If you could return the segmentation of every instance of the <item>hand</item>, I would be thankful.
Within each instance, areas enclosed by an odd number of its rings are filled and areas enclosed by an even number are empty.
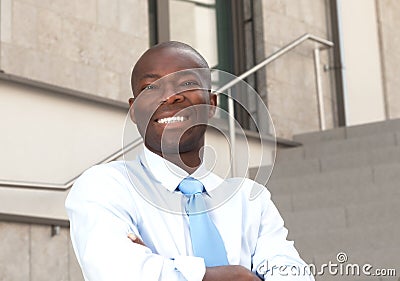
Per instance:
[[[226,265],[228,266],[207,267],[205,275],[202,281],[259,281],[262,280],[246,268],[242,266],[238,265]],[[147,247],[142,240],[134,234],[130,233],[128,237],[131,241],[135,243]]]
[[[144,243],[139,237],[132,233],[130,233],[129,232],[128,237],[131,241],[135,243],[146,247],[146,245]]]
[[[207,267],[206,272],[204,276],[203,281],[258,281],[262,280],[245,267],[238,265],[229,265],[227,266]]]

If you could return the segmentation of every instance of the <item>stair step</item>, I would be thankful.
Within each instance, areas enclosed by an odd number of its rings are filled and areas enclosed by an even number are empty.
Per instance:
[[[299,147],[289,148],[280,148],[277,150],[276,161],[278,163],[295,160],[300,160],[305,158],[305,153],[304,146],[297,146]]]
[[[344,169],[369,166],[376,166],[382,164],[400,163],[400,146],[393,146],[389,147],[360,152],[351,153],[320,159],[321,167],[321,172],[327,171]]]
[[[393,197],[391,200],[388,199],[376,202],[374,202],[362,205],[351,205],[346,207],[346,213],[347,225],[351,227],[356,226],[364,226],[386,224],[391,224],[395,223],[394,218],[400,218],[400,198],[399,191],[396,195],[392,193]],[[398,229],[400,232],[400,225]]]
[[[391,223],[362,226],[358,226],[346,228],[330,228],[323,232],[299,234],[289,231],[289,239],[294,239],[296,247],[300,253],[304,253],[307,255],[313,254],[314,255],[329,253],[335,254],[342,251],[350,252],[363,250],[367,249],[372,252],[384,248],[398,247],[400,244],[400,225],[392,222]],[[308,225],[306,221],[304,225]]]
[[[384,164],[400,163],[400,146],[391,146],[387,147],[369,150],[353,152],[331,156],[322,157],[318,160],[317,158],[300,160],[294,159],[290,161],[276,162],[273,171],[273,178],[280,178],[297,176],[322,172],[327,172],[335,170],[373,166]]]
[[[361,137],[371,135],[375,135],[390,132],[400,132],[400,119],[390,119],[392,120],[387,120],[385,121],[359,125],[355,126],[351,126],[346,128],[346,138]]]
[[[374,179],[375,183],[384,185],[393,183],[394,185],[395,186],[400,188],[400,164],[384,164],[376,166],[373,169],[374,175]]]
[[[397,198],[387,199],[381,202],[367,202],[362,205],[352,205],[339,207],[321,208],[317,210],[303,210],[291,212],[282,212],[285,223],[290,232],[296,235],[302,235],[308,233],[324,233],[331,229],[349,227],[361,227],[373,225],[392,224],[394,217],[400,217],[400,198],[397,194]]]
[[[296,135],[293,139],[304,144],[308,144],[320,142],[324,141],[327,142],[335,140],[339,140],[363,137],[394,132],[400,132],[400,119],[393,119],[384,121],[372,123],[353,126],[347,127],[342,127],[324,131],[318,132],[313,132],[302,134]]]
[[[292,198],[291,194],[271,194],[271,196],[272,200],[280,212],[292,212],[293,210]]]
[[[288,228],[289,232],[297,235],[301,235],[307,233],[322,233],[329,229],[336,228],[346,228],[346,215],[345,208],[341,207],[337,207],[335,208],[328,208],[318,209],[317,212],[313,210],[312,211],[306,210],[307,211],[287,212],[282,212],[282,216],[285,222],[285,226]]]
[[[320,209],[324,208],[345,207],[350,205],[361,206],[379,201],[380,202],[389,202],[396,198],[400,201],[400,188],[394,185],[384,186],[378,186],[374,184],[371,184],[360,187],[338,186],[329,190],[319,190],[317,191],[292,194],[280,194],[276,195],[273,193],[272,199],[280,211],[286,212],[293,211],[295,212],[305,210],[312,210],[316,212]]]
[[[306,175],[295,177],[280,178],[273,175],[271,177],[267,184],[268,189],[274,194],[299,194],[305,192],[317,191],[334,189],[338,186],[348,186],[349,188],[359,186],[363,186],[371,184],[384,185],[393,185],[400,188],[400,163],[392,163],[390,164],[382,164],[371,167],[351,168],[344,170],[335,170],[316,174]]]
[[[360,153],[371,151],[380,151],[380,149],[388,148],[388,149],[400,147],[400,132],[395,134],[394,132],[377,136],[370,136],[363,138],[358,138],[327,142],[325,143],[314,143],[310,145],[301,146],[293,148],[279,149],[277,152],[276,163],[280,164],[289,163],[293,161],[300,161],[304,159],[311,159],[315,158],[320,159],[324,159],[327,157],[337,156],[338,157],[347,155],[349,153]]]
[[[311,175],[307,175],[289,178],[276,178],[273,174],[267,185],[268,189],[273,193],[280,194],[296,193],[309,192],[317,190],[328,190],[336,187],[337,186],[363,186],[374,182],[374,171],[372,167],[363,167],[361,168],[357,168],[337,171],[333,171]]]
[[[359,152],[366,151],[379,148],[391,146],[396,146],[397,142],[397,137],[395,133],[387,133],[387,134],[367,136],[362,138],[357,138],[335,141],[328,142],[324,143],[315,143],[311,145],[304,145],[305,154],[305,158],[315,158],[328,157],[333,155],[344,154],[354,152]]]
[[[295,160],[290,162],[280,163],[276,163],[273,169],[272,174],[273,177],[280,177],[278,178],[286,177],[290,177],[308,174],[312,174],[319,173],[320,171],[320,163],[319,159],[308,159],[304,160]]]
[[[339,127],[341,128],[337,128],[324,131],[311,132],[297,135],[293,136],[293,140],[304,144],[307,143],[311,143],[324,141],[341,140],[346,138],[346,131],[345,127]]]

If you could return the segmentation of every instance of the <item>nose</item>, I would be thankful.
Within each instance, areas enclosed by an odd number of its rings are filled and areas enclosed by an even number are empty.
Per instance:
[[[181,102],[184,100],[184,96],[181,95],[179,91],[176,87],[176,81],[172,80],[168,80],[163,83],[162,87],[160,87],[161,92],[162,96],[162,103],[175,104],[173,103]]]
[[[166,103],[171,104],[172,104],[176,103],[181,102],[185,99],[184,98],[182,95],[178,94],[173,94],[171,95],[163,101]]]

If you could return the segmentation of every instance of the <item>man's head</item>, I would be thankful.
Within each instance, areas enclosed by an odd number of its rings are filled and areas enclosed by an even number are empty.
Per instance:
[[[198,52],[188,45],[172,41],[159,44],[146,51],[139,59],[133,69],[131,81],[133,96],[129,101],[131,106],[131,116],[144,140],[146,147],[160,155],[183,153],[193,151],[199,151],[204,144],[204,135],[208,118],[213,115],[216,102],[216,96],[210,93],[211,83],[210,72],[207,62]]]

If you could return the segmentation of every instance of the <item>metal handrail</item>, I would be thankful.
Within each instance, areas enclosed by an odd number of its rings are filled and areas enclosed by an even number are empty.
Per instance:
[[[56,184],[36,182],[14,181],[0,180],[0,186],[7,187],[19,188],[32,189],[37,189],[39,188],[43,190],[48,190],[63,191],[67,190],[71,188],[75,181],[81,174],[79,174],[67,182],[63,184]],[[131,143],[115,152],[106,158],[101,161],[96,163],[96,165],[107,163],[116,160],[122,156],[125,151],[129,151],[137,147],[144,142],[141,137],[137,139],[131,142]]]
[[[310,40],[314,41],[323,45],[327,48],[334,47],[332,42],[307,33],[283,47],[269,56],[261,62],[226,84],[216,91],[220,93],[227,90],[228,90],[228,111],[230,116],[234,116],[234,105],[230,90],[236,84],[267,65],[305,41]],[[71,188],[76,179],[80,176],[80,174],[63,184],[57,184],[34,182],[16,181],[0,180],[0,187],[9,187],[31,189],[54,190],[57,191],[65,191]],[[138,138],[132,142],[96,164],[103,164],[117,159],[123,155],[125,151],[131,150],[143,143],[142,138]],[[235,132],[235,125],[232,118],[232,122],[229,122],[229,131],[231,148],[235,148],[236,139]],[[231,159],[232,175],[235,176],[236,172],[236,167],[234,155],[231,150]],[[321,83],[317,81],[317,87]],[[320,115],[324,111],[320,109]],[[319,91],[320,86],[316,88]]]
[[[307,40],[311,40],[326,46],[326,48],[330,48],[334,46],[334,43],[328,40],[320,38],[312,34],[306,33],[288,44],[280,49],[269,56],[264,60],[258,64],[254,66],[239,76],[229,82],[220,88],[219,87],[218,92],[222,92],[232,87],[255,72],[269,64],[281,56],[285,54]]]
[[[234,116],[234,102],[232,98],[231,88],[241,81],[262,68],[266,66],[299,45],[308,40],[316,42],[323,45],[324,47],[314,49],[314,59],[316,78],[317,98],[320,127],[323,131],[325,128],[325,122],[321,81],[319,74],[319,50],[333,47],[334,43],[325,39],[320,38],[312,34],[306,33],[278,50],[269,56],[264,60],[229,82],[217,90],[216,93],[221,93],[227,90],[228,104],[228,112],[230,117],[229,120],[229,134],[230,148],[231,176],[236,176],[236,168],[235,153],[233,153],[236,146],[236,138]]]

